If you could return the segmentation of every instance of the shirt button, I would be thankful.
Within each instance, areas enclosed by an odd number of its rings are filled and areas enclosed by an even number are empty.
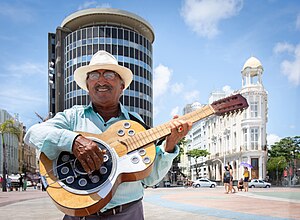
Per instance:
[[[106,127],[107,125],[105,122],[104,126]]]

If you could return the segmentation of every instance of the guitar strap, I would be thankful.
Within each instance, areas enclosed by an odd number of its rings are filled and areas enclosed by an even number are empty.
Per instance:
[[[150,129],[151,127],[147,125],[141,120],[139,119],[135,116],[129,112],[128,111],[130,120],[136,121],[137,122],[143,126],[146,130]]]
[[[129,112],[128,111],[129,115],[130,120],[131,120],[135,121],[139,123],[147,130],[149,130],[151,127],[147,125],[142,121],[135,116]],[[162,143],[165,139],[166,138],[161,139],[156,141],[156,145],[161,145]]]

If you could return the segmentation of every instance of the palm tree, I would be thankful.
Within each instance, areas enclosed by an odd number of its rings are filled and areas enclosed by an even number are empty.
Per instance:
[[[5,143],[4,136],[5,133],[9,134],[13,134],[19,136],[21,132],[20,128],[14,126],[14,121],[13,119],[9,119],[7,120],[1,124],[0,125],[0,133],[2,138],[3,150],[3,175],[2,190],[3,192],[7,192],[7,188],[6,183],[7,185],[6,177],[7,173],[6,160],[7,160],[6,155],[6,147]]]

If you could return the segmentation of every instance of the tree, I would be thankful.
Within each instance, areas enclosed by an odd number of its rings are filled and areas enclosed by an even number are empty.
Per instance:
[[[196,176],[199,177],[199,171],[197,159],[200,157],[205,157],[210,154],[205,148],[205,150],[199,149],[194,149],[189,151],[188,150],[187,155],[190,157],[194,158],[196,166]]]
[[[7,165],[6,151],[6,147],[4,138],[4,134],[11,134],[19,136],[21,132],[20,128],[14,126],[14,120],[12,119],[8,119],[0,125],[0,133],[2,138],[3,156],[3,174],[2,191],[5,192],[7,191],[6,183],[7,185],[6,177],[7,173],[7,169],[6,165]]]
[[[178,163],[180,163],[180,158],[181,156],[184,152],[184,148],[188,142],[185,137],[181,139],[177,144],[179,147],[179,153],[173,161],[173,162]]]
[[[273,144],[268,152],[268,156],[269,156],[267,164],[267,170],[271,173],[275,174],[276,172],[276,178],[278,182],[278,176],[281,176],[284,169],[290,165],[293,164],[295,159],[299,159],[300,157],[300,136],[296,136],[294,137],[287,137],[280,140],[280,141]]]

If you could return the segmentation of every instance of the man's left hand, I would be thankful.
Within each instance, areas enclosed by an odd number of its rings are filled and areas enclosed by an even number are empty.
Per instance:
[[[174,119],[169,123],[169,128],[170,126],[171,133],[166,139],[165,151],[170,153],[173,152],[174,152],[175,145],[183,138],[184,138],[192,127],[192,122],[179,119],[177,118],[180,116],[176,115],[172,118]]]

